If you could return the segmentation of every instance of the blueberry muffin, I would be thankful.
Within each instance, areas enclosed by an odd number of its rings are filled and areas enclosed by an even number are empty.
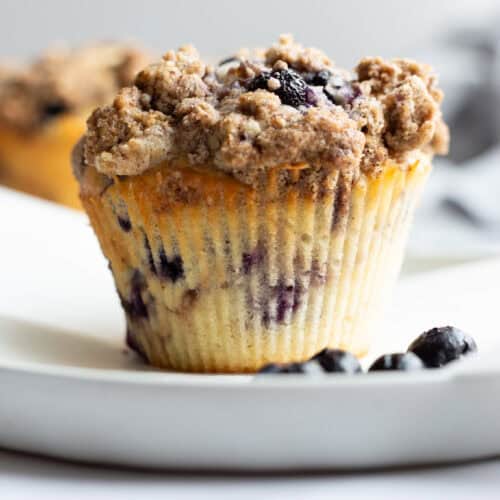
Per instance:
[[[443,96],[429,67],[407,60],[362,59],[353,74],[336,67],[323,52],[298,45],[288,36],[266,50],[242,51],[213,67],[203,62],[191,46],[168,52],[161,61],[140,71],[133,85],[120,91],[112,104],[96,109],[88,120],[88,129],[73,153],[74,170],[80,184],[81,198],[111,269],[126,317],[128,345],[150,363],[160,368],[201,372],[253,372],[267,362],[303,361],[325,347],[346,349],[362,356],[367,351],[399,269],[409,226],[417,199],[431,168],[432,154],[447,152],[447,130],[438,107]]]
[[[113,43],[105,43],[72,50],[62,50],[48,52],[32,64],[21,67],[4,67],[0,73],[0,183],[39,196],[74,207],[81,207],[78,195],[78,188],[71,173],[70,154],[75,143],[85,130],[85,120],[93,108],[111,101],[120,88],[130,84],[138,70],[149,62],[149,57],[142,51],[131,46]]]

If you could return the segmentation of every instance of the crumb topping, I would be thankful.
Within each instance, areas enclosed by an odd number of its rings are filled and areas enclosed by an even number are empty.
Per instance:
[[[364,58],[352,74],[338,67],[320,50],[300,46],[289,36],[281,36],[279,42],[266,50],[251,51],[244,49],[213,67],[203,62],[194,48],[190,46],[167,52],[160,62],[150,65],[138,74],[133,86],[121,90],[111,105],[97,108],[88,120],[88,129],[83,141],[83,164],[92,166],[105,175],[137,175],[165,160],[183,159],[194,165],[218,169],[252,185],[263,171],[280,165],[307,163],[313,171],[341,169],[348,179],[355,177],[361,172],[376,172],[387,158],[398,160],[417,150],[441,154],[447,151],[448,133],[439,108],[443,93],[436,87],[436,77],[428,66],[401,59],[386,61],[380,58]]]
[[[143,51],[128,45],[116,43],[103,43],[76,49],[62,49],[49,51],[29,65],[17,67],[3,67],[0,71],[0,122],[24,132],[29,132],[35,130],[53,118],[67,112],[82,111],[110,102],[115,96],[119,89],[132,83],[137,72],[150,62],[150,57]]]

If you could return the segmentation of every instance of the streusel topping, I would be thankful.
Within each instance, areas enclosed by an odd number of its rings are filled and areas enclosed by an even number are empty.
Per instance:
[[[45,124],[51,119],[64,113],[83,111],[108,103],[114,98],[119,89],[132,83],[138,71],[151,61],[151,57],[144,51],[127,44],[113,43],[103,43],[74,49],[65,49],[51,50],[29,65],[5,67],[0,68],[0,123],[24,132],[30,132]]]
[[[137,75],[134,86],[122,89],[111,104],[97,109],[88,120],[88,129],[82,145],[84,165],[91,165],[105,175],[137,175],[165,160],[183,159],[194,165],[221,170],[251,185],[262,171],[285,164],[289,165],[307,163],[313,169],[340,169],[351,178],[361,172],[376,171],[387,158],[399,160],[416,149],[445,154],[448,142],[447,129],[442,120],[439,104],[443,95],[436,85],[436,78],[429,67],[407,60],[386,61],[380,58],[365,58],[358,64],[353,75],[339,68],[320,50],[300,46],[289,36],[282,36],[277,44],[265,50],[243,50],[214,68],[201,60],[196,50],[190,46],[166,53],[161,61],[146,68]]]

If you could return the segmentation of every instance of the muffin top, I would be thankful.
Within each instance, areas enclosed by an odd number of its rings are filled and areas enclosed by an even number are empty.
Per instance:
[[[147,67],[138,74],[133,85],[121,90],[110,105],[96,109],[89,118],[87,131],[80,144],[79,170],[88,165],[107,175],[138,175],[166,160],[180,160],[189,164],[223,171],[248,184],[253,184],[264,170],[285,165],[305,165],[314,169],[340,169],[351,178],[362,172],[376,173],[386,159],[401,160],[418,149],[429,154],[447,152],[448,132],[439,108],[443,93],[436,87],[436,78],[430,67],[409,60],[399,59],[387,61],[377,57],[362,58],[352,74],[338,67],[320,50],[302,47],[286,34],[276,44],[265,50],[242,50],[214,67],[202,61],[192,45],[167,52],[161,61]]]
[[[97,106],[110,102],[121,87],[131,84],[138,71],[151,61],[150,57],[143,51],[131,45],[108,42],[73,49],[63,48],[49,51],[29,65],[19,66],[5,66],[0,68],[0,124],[28,133],[37,130],[52,119],[65,113],[89,111]]]

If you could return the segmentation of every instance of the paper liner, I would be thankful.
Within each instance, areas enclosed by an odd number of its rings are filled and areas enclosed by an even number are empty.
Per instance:
[[[361,356],[368,350],[400,267],[407,233],[418,196],[430,169],[429,165],[416,161],[408,166],[387,163],[378,177],[362,175],[353,185],[336,172],[328,181],[333,189],[315,198],[292,188],[284,194],[276,172],[271,172],[260,190],[254,190],[222,176],[208,177],[206,173],[177,172],[176,183],[187,188],[176,198],[169,195],[168,167],[134,178],[117,179],[103,191],[82,188],[82,200],[113,272],[127,317],[129,345],[155,366],[174,370],[205,372],[252,372],[268,362],[303,361],[325,347],[340,347]]]

